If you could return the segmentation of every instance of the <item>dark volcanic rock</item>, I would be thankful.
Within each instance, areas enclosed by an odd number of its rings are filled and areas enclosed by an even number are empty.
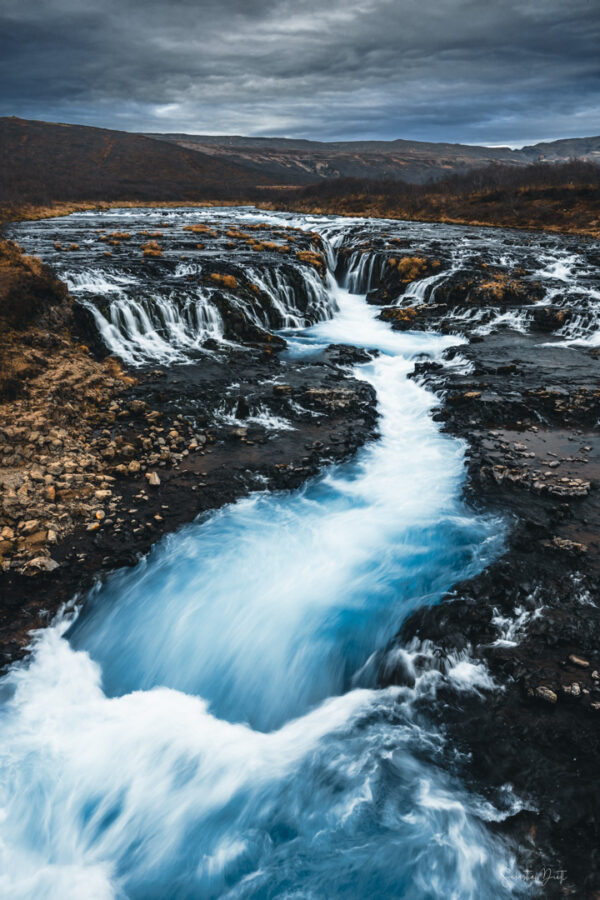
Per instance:
[[[543,342],[536,336],[501,329],[446,353],[467,363],[449,371],[438,363],[418,362],[414,375],[442,393],[446,401],[435,414],[446,430],[469,441],[467,496],[476,508],[501,512],[510,526],[504,555],[480,576],[457,587],[440,605],[419,610],[405,622],[393,646],[417,641],[433,644],[442,660],[466,647],[472,659],[484,661],[500,689],[456,694],[448,683],[444,702],[425,703],[428,714],[446,726],[458,747],[470,756],[463,775],[496,801],[509,783],[527,808],[504,823],[502,829],[518,840],[524,865],[539,870],[542,866],[566,869],[568,882],[587,896],[600,889],[600,810],[596,766],[600,743],[600,396],[597,355],[593,349],[574,349]],[[415,320],[433,329],[436,315],[444,322],[445,305],[436,303],[419,309],[404,322],[400,307],[382,311],[395,327],[414,327]],[[540,306],[534,329],[553,330],[555,310]],[[405,672],[381,663],[381,683],[405,683]],[[545,887],[549,897],[562,890],[557,883]],[[453,289],[444,294],[454,302],[459,295]],[[467,296],[461,281],[460,296]]]
[[[444,302],[450,306],[463,306],[467,305],[484,306],[520,306],[534,303],[543,297],[544,291],[539,282],[525,281],[522,277],[523,273],[508,272],[500,269],[493,269],[483,263],[478,269],[451,274],[436,290],[436,300]]]

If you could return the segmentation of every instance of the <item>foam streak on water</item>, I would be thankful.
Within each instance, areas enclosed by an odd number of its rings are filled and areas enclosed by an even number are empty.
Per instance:
[[[371,655],[386,643],[410,609],[438,598],[453,582],[478,570],[500,548],[500,523],[474,516],[458,499],[463,472],[463,447],[438,431],[429,414],[435,398],[407,377],[419,352],[439,357],[452,338],[391,332],[361,298],[335,288],[336,317],[291,337],[291,353],[308,354],[333,341],[380,349],[381,355],[356,371],[378,390],[381,437],[350,463],[335,467],[298,492],[255,495],[167,538],[137,568],[116,574],[88,600],[74,624],[62,623],[41,634],[31,665],[15,668],[5,680],[0,751],[0,895],[15,898],[163,900],[167,898],[423,898],[488,900],[517,896],[520,889],[509,854],[484,823],[499,814],[467,792],[453,775],[442,737],[416,714],[413,702],[420,692],[434,693],[441,673],[421,677],[414,688],[374,689],[365,675]],[[483,670],[462,657],[447,674],[462,690],[480,690],[492,684]]]

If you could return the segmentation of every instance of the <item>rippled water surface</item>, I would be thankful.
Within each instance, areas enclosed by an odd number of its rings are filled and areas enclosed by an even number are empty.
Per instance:
[[[308,357],[331,342],[378,349],[381,354],[355,371],[377,389],[381,435],[352,461],[332,468],[297,492],[254,495],[164,539],[137,567],[115,574],[86,600],[76,620],[62,621],[39,636],[33,659],[4,678],[0,754],[0,893],[10,898],[336,898],[501,898],[523,894],[509,849],[488,831],[487,823],[506,814],[469,793],[454,775],[455,762],[441,734],[417,714],[415,700],[449,678],[465,692],[493,688],[489,674],[463,654],[419,677],[413,687],[377,688],[369,663],[412,609],[437,599],[458,580],[479,571],[501,549],[503,523],[476,515],[460,501],[464,446],[440,432],[430,415],[435,398],[408,376],[420,353],[436,358],[459,337],[391,332],[363,298],[378,263],[354,259],[341,287],[334,278],[336,250],[358,224],[352,221],[293,217],[293,224],[324,235],[331,272],[314,290],[314,303],[301,329],[284,320],[290,355]],[[123,279],[143,276],[87,259],[81,250],[69,260],[71,287],[91,304],[90,283],[125,306],[138,302]],[[421,225],[422,241],[445,241],[456,256],[473,246],[498,258],[532,251],[513,236]],[[112,338],[135,359],[167,352],[153,340],[151,315],[140,339],[117,318]],[[549,288],[580,263],[550,237],[539,251]],[[258,260],[253,264],[290,318],[300,314],[286,284]],[[140,210],[109,214],[123,223],[201,213]],[[219,333],[208,320],[191,335],[192,321],[182,317],[178,325],[198,350],[207,335]],[[41,246],[56,237],[49,223],[27,227],[20,240]],[[243,222],[262,221],[265,215],[231,209],[200,214]],[[95,226],[103,217],[81,215],[55,223],[57,230]],[[177,358],[186,343],[163,328],[159,339]],[[412,286],[416,300],[436,284]],[[275,225],[284,229],[291,217],[272,215]],[[408,669],[415,646],[403,652]],[[162,299],[172,290],[170,270]]]

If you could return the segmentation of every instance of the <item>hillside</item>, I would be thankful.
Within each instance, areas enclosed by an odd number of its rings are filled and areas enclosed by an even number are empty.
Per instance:
[[[563,161],[574,158],[600,162],[600,137],[570,139],[538,144],[516,150],[505,147],[485,147],[456,144],[399,140],[385,141],[324,142],[276,138],[172,134],[151,134],[153,138],[241,165],[275,179],[282,184],[306,185],[322,179],[339,178],[365,178],[401,180],[413,183],[424,183],[495,163],[523,166],[542,160]]]
[[[342,179],[321,182],[294,192],[271,190],[264,192],[265,206],[269,208],[284,208],[302,212],[368,216],[454,223],[516,227],[590,234],[600,237],[600,165],[574,160],[555,164],[536,163],[523,168],[496,164],[461,175],[450,176],[433,184],[419,185],[390,180]]]
[[[174,145],[134,134],[84,126],[47,123],[11,118],[0,118],[0,203],[7,206],[27,203],[42,204],[58,201],[85,201],[150,200],[155,201],[216,199],[242,195],[257,184],[270,184],[273,180],[269,176],[247,170],[231,161],[223,161]]]

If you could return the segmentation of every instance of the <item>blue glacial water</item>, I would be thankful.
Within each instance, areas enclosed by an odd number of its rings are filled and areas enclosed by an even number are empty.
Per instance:
[[[435,398],[407,376],[418,353],[436,357],[457,338],[393,333],[362,299],[331,283],[340,312],[332,319],[290,337],[290,353],[308,354],[333,341],[380,349],[380,356],[355,371],[377,389],[381,436],[347,464],[336,466],[295,493],[256,494],[166,538],[135,568],[117,573],[87,599],[75,621],[65,619],[39,635],[31,662],[14,668],[2,683],[0,762],[0,895],[12,898],[172,900],[183,898],[281,898],[300,900],[395,898],[493,900],[521,895],[523,889],[508,848],[489,832],[487,823],[503,815],[460,785],[442,735],[417,714],[414,700],[449,678],[467,692],[491,686],[489,674],[462,654],[442,674],[435,669],[419,677],[414,687],[376,688],[369,676],[368,659],[390,639],[411,609],[438,599],[455,581],[479,570],[500,550],[502,523],[476,515],[461,503],[463,445],[441,433],[429,415]]]

